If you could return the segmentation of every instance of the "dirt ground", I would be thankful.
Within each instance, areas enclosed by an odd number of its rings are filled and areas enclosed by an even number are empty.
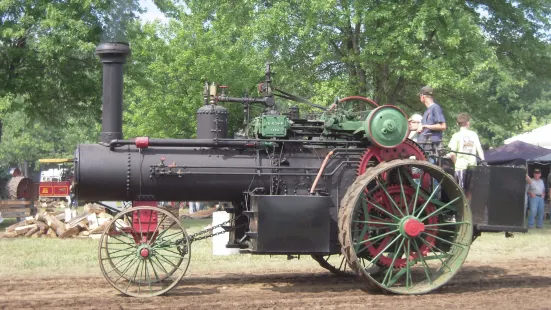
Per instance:
[[[102,278],[22,278],[0,279],[0,309],[27,309],[32,308],[53,309],[57,308],[70,309],[256,309],[262,308],[347,309],[352,306],[359,306],[363,309],[483,309],[551,309],[551,259],[546,260],[511,260],[503,262],[482,263],[467,263],[452,281],[438,291],[427,295],[411,296],[384,295],[364,292],[360,282],[352,278],[336,277],[323,270],[295,273],[284,271],[267,274],[236,274],[188,275],[172,290],[166,296],[144,299],[126,297],[117,292]]]

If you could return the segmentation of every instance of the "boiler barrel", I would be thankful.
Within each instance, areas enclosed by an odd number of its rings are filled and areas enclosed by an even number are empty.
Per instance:
[[[75,154],[76,158],[75,169],[76,191],[79,200],[110,201],[150,200],[163,201],[242,201],[244,192],[262,187],[269,191],[273,181],[271,173],[293,173],[304,174],[302,167],[320,167],[322,158],[319,157],[319,149],[315,152],[304,151],[287,156],[291,166],[299,170],[282,170],[274,172],[272,165],[272,159],[268,158],[265,151],[258,152],[253,149],[234,150],[230,149],[183,147],[152,147],[139,150],[134,146],[126,146],[112,149],[98,144],[86,144],[78,146]],[[314,177],[317,170],[312,168],[309,173]],[[166,174],[169,165],[173,165],[170,174]],[[164,168],[159,165],[164,162]]]

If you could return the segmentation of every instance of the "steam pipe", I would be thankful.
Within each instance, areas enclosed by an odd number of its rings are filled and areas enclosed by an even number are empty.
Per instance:
[[[215,97],[218,102],[228,102],[249,103],[262,103],[267,105],[271,105],[272,103],[273,98],[268,97],[258,98],[241,98],[222,96],[217,96]]]
[[[114,147],[130,145],[134,145],[139,148],[156,147],[249,147],[253,148],[259,145],[265,145],[285,143],[306,143],[314,145],[356,145],[366,143],[361,141],[340,141],[336,140],[330,141],[294,140],[278,140],[242,139],[155,139],[157,138],[151,139],[147,137],[139,137],[134,139],[122,140],[114,139],[109,142],[109,147],[113,148]]]
[[[127,55],[131,53],[128,45],[124,43],[100,43],[96,49],[96,53],[103,64],[103,82],[102,130],[100,140],[104,143],[108,143],[114,139],[122,139],[123,135],[122,130],[123,85],[123,64],[125,63]]]

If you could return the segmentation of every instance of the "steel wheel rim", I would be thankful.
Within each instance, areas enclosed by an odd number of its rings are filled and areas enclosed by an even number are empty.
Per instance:
[[[438,167],[425,162],[410,160],[396,160],[370,169],[355,182],[343,199],[347,221],[341,228],[346,230],[344,243],[351,248],[344,252],[352,266],[360,276],[369,281],[372,287],[377,287],[385,291],[400,294],[422,294],[435,290],[449,281],[457,272],[466,259],[472,239],[472,218],[466,197],[453,178]],[[420,186],[416,186],[415,196],[408,198],[405,189],[398,194],[410,203],[408,208],[401,204],[403,198],[396,201],[386,188],[387,184],[381,182],[377,177],[384,173],[394,175],[396,180],[399,170],[403,189],[414,184],[407,168],[415,167],[442,181],[436,188],[450,197],[445,201],[435,199],[437,191],[429,189],[425,193]],[[453,206],[456,214],[456,223],[443,223],[441,218]],[[386,205],[376,201],[373,195],[378,187],[389,200]],[[376,275],[365,269],[376,265],[382,269]],[[379,244],[378,252],[369,251],[369,245]],[[425,196],[425,200],[420,206],[412,203],[422,201],[420,197]],[[364,205],[371,205],[376,212],[372,212]],[[390,208],[394,208],[396,212],[391,212]],[[367,213],[367,218],[360,216]],[[385,263],[383,257],[387,258]]]
[[[104,231],[100,239],[98,251],[98,259],[103,275],[112,286],[123,294],[135,297],[151,297],[161,295],[173,288],[182,278],[185,274],[189,265],[191,254],[189,237],[177,218],[168,211],[154,207],[134,207],[125,210],[114,217],[111,223]],[[157,212],[158,220],[153,220],[151,211]],[[147,218],[138,218],[142,214],[149,215],[150,224]],[[131,224],[136,224],[142,227],[141,231]],[[121,225],[121,221],[126,221],[126,225]],[[131,226],[126,228],[120,229],[124,226]]]

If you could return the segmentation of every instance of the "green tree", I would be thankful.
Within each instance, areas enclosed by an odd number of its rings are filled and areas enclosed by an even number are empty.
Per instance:
[[[3,122],[3,128],[2,139],[0,145],[0,166],[5,167],[22,166],[26,160],[30,165],[29,169],[38,169],[38,159],[43,158],[72,158],[77,144],[82,143],[94,143],[99,135],[99,127],[95,119],[86,119],[82,117],[67,119],[63,127],[55,123],[33,120],[21,111],[6,113]]]
[[[299,94],[309,94],[312,100],[328,103],[336,96],[361,95],[373,98],[381,104],[397,104],[409,112],[425,110],[415,95],[421,86],[429,84],[436,89],[438,102],[444,107],[451,129],[454,129],[454,117],[458,112],[467,111],[473,115],[475,128],[481,132],[485,143],[497,145],[513,130],[521,129],[521,122],[531,118],[531,104],[538,100],[546,100],[542,92],[548,85],[551,66],[548,36],[551,4],[544,1],[522,1],[500,3],[488,0],[478,1],[438,0],[397,3],[389,1],[321,0],[299,1],[227,1],[209,2],[192,0],[175,2],[158,0],[159,7],[179,22],[174,24],[187,30],[187,46],[180,40],[169,41],[186,53],[197,47],[211,45],[211,50],[198,48],[203,52],[211,52],[199,56],[210,60],[205,69],[220,66],[222,58],[213,56],[213,49],[242,51],[234,54],[245,62],[257,64],[262,58],[273,63],[278,72],[277,83]]]
[[[101,64],[93,51],[100,41],[127,41],[126,37],[135,21],[137,13],[141,12],[136,0],[87,0],[65,1],[35,0],[1,0],[0,6],[0,117],[3,123],[3,139],[0,145],[0,165],[19,165],[24,161],[35,163],[37,159],[52,156],[72,156],[77,143],[88,141],[97,141],[101,112]]]
[[[18,101],[3,100],[4,108],[13,111],[21,110],[34,119],[45,119],[60,122],[67,116],[86,115],[94,115],[99,121],[100,113],[101,66],[94,54],[95,47],[100,41],[123,40],[128,26],[135,18],[136,12],[141,12],[136,0],[118,0],[114,1],[96,0],[58,1],[42,0],[2,0],[0,4],[0,86],[0,98],[18,97]]]

